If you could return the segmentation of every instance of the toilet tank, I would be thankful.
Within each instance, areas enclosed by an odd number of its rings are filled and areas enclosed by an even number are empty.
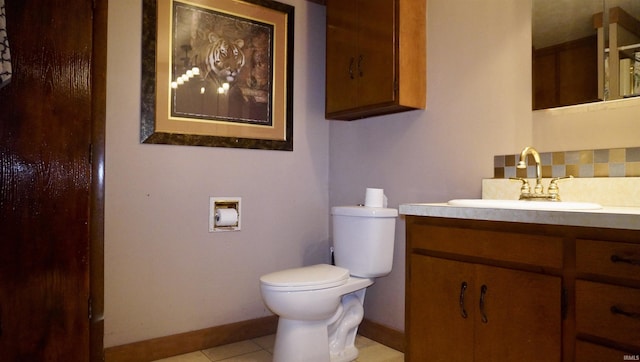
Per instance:
[[[351,275],[366,278],[384,276],[391,272],[392,267],[395,236],[395,226],[398,213],[396,209],[386,208],[374,208],[357,206],[332,207],[331,211],[333,224],[333,240],[335,264],[349,270]]]

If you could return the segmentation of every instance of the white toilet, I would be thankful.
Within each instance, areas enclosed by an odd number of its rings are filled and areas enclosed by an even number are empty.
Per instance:
[[[386,275],[392,270],[395,223],[398,214],[396,209],[354,206],[332,207],[334,256],[336,265],[321,264],[279,271],[260,277],[262,295],[265,303],[271,311],[279,316],[274,353],[274,362],[320,362],[351,361],[357,358],[358,351],[354,344],[358,327],[364,315],[363,305],[366,288],[374,283],[374,278]]]

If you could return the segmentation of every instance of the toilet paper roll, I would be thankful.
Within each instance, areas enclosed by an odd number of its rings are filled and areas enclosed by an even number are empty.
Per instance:
[[[386,207],[387,203],[387,199],[384,193],[384,189],[374,188],[367,188],[365,196],[365,207]]]
[[[236,209],[229,208],[216,209],[216,219],[215,226],[236,226],[238,223],[238,214]]]

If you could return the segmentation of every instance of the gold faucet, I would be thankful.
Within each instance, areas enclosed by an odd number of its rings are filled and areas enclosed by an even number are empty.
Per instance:
[[[523,183],[521,189],[520,200],[535,200],[560,201],[559,189],[557,184],[560,179],[574,178],[570,175],[565,177],[557,177],[552,179],[549,185],[547,193],[545,193],[542,183],[541,161],[539,153],[533,147],[527,146],[521,151],[520,160],[516,167],[522,169],[527,167],[527,157],[530,153],[532,155],[536,164],[536,185],[532,193],[527,178],[511,178],[511,179],[520,181]]]
[[[516,167],[522,169],[526,169],[527,165],[526,160],[527,162],[527,155],[530,154],[532,155],[536,164],[536,185],[534,189],[535,194],[543,194],[542,178],[541,165],[541,161],[539,153],[533,147],[527,146],[521,152],[520,157],[520,161]]]

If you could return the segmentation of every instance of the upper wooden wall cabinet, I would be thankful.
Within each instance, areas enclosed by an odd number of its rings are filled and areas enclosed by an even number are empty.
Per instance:
[[[327,0],[326,67],[326,105],[325,114],[327,119],[351,120],[414,109],[424,109],[426,105],[426,0]]]

